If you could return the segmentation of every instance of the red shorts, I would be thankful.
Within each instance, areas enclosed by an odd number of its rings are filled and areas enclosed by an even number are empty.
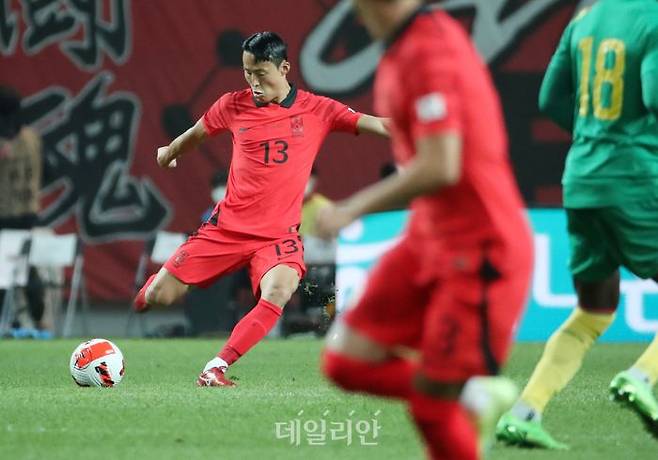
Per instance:
[[[258,297],[260,281],[264,274],[277,265],[288,265],[298,272],[300,279],[304,276],[306,269],[303,258],[303,246],[298,233],[292,233],[278,239],[261,239],[222,229],[211,223],[204,223],[197,232],[188,238],[164,264],[165,269],[184,284],[206,287],[223,275],[233,272],[243,267],[248,266],[253,292]]]
[[[507,356],[518,320],[523,311],[529,286],[532,262],[532,249],[528,248],[527,254],[521,255],[515,269],[505,273],[498,273],[481,248],[457,251],[450,257],[452,269],[445,270],[433,280],[427,281],[422,267],[427,265],[417,248],[406,238],[383,256],[369,277],[365,291],[355,307],[345,314],[344,322],[372,340],[388,347],[402,345],[419,350],[421,354],[421,369],[428,378],[445,382],[462,382],[475,375],[495,375]]]

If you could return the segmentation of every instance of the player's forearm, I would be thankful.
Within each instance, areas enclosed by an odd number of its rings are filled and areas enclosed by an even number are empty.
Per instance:
[[[415,198],[421,195],[436,193],[440,188],[454,185],[460,180],[462,167],[461,158],[462,140],[460,134],[450,131],[433,134],[429,134],[419,137],[416,141],[416,155],[401,171],[371,186],[356,194],[344,204],[355,218],[361,215],[404,207]]]
[[[168,160],[173,160],[194,149],[200,145],[206,137],[205,129],[200,121],[180,135],[171,142],[169,146]]]
[[[359,133],[364,133],[375,134],[384,137],[389,137],[389,131],[388,127],[391,119],[379,117],[364,114],[358,119],[357,126]]]
[[[429,168],[421,162],[415,161],[399,173],[395,174],[356,193],[344,203],[350,210],[354,218],[367,214],[395,209],[404,208],[415,198],[422,195],[436,193],[439,189],[450,185],[454,185],[455,181],[446,175],[438,174],[433,174]]]

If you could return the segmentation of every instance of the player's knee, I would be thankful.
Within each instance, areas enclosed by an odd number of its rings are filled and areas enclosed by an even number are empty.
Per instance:
[[[339,318],[332,325],[327,334],[326,343],[326,349],[347,358],[361,361],[374,363],[383,362],[390,358],[390,350],[375,342],[358,331],[353,329]]]
[[[286,285],[282,283],[276,283],[269,286],[262,291],[261,297],[269,302],[270,302],[283,308],[288,301],[289,301],[295,289],[291,286]]]

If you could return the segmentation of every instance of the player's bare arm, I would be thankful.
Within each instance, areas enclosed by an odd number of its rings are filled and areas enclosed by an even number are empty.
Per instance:
[[[207,136],[206,130],[201,119],[190,128],[176,138],[167,146],[158,148],[156,157],[158,165],[164,168],[172,168],[177,166],[176,159],[185,153],[199,146]]]
[[[326,207],[318,213],[317,228],[319,235],[325,238],[333,238],[339,230],[362,215],[406,206],[413,199],[421,195],[432,194],[444,187],[455,185],[461,177],[461,136],[455,133],[443,133],[420,137],[416,143],[416,156],[399,173],[362,190],[343,201]]]
[[[384,137],[389,137],[389,130],[388,128],[390,121],[388,118],[375,117],[375,116],[364,114],[359,119],[357,123],[357,127],[359,134],[363,133],[374,134]]]

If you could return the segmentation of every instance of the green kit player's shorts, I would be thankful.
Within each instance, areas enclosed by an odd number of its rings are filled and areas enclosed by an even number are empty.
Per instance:
[[[610,276],[622,265],[636,275],[644,279],[658,275],[658,197],[651,200],[627,203],[623,206],[579,209],[566,209],[571,254],[569,264],[570,270],[574,278],[584,281],[600,281]]]

